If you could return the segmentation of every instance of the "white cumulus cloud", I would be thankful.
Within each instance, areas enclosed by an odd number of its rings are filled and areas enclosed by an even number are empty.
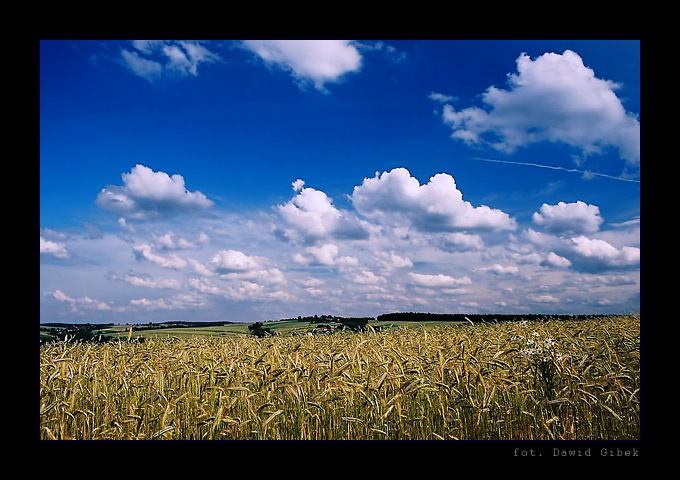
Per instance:
[[[209,263],[211,269],[220,274],[249,271],[262,268],[264,263],[264,259],[257,257],[248,255],[240,251],[231,249],[218,251],[212,258]]]
[[[376,173],[375,178],[365,178],[362,184],[355,187],[351,197],[352,203],[359,213],[383,223],[396,225],[400,224],[411,225],[422,231],[504,230],[512,230],[516,228],[516,221],[502,211],[484,206],[475,207],[469,202],[463,200],[462,192],[457,188],[454,178],[446,173],[435,174],[427,184],[422,185],[404,168],[396,168],[388,172]]]
[[[361,273],[355,274],[352,278],[354,282],[364,285],[374,285],[385,282],[385,278],[376,275],[372,272],[364,269]]]
[[[452,137],[470,144],[488,144],[499,151],[512,152],[518,147],[542,141],[565,143],[580,149],[586,154],[599,152],[608,147],[617,148],[621,157],[632,166],[640,163],[640,123],[636,116],[626,111],[615,92],[619,85],[612,81],[596,77],[593,70],[585,66],[581,57],[573,51],[567,50],[562,54],[546,53],[534,60],[523,53],[517,60],[517,74],[508,74],[508,90],[491,86],[481,95],[485,108],[473,107],[457,110],[446,104],[441,118],[453,129]]]
[[[564,268],[568,267],[572,264],[568,259],[558,255],[554,252],[550,252],[547,257],[543,264],[549,266],[560,268]]]
[[[200,233],[194,241],[191,241],[184,238],[178,237],[172,232],[168,232],[159,236],[153,235],[156,242],[159,247],[166,250],[183,249],[196,249],[201,245],[209,241],[209,237],[204,233]]]
[[[196,294],[179,294],[167,299],[162,298],[154,299],[140,298],[142,299],[133,299],[129,302],[131,306],[150,311],[157,310],[186,310],[201,307],[206,303]]]
[[[345,210],[339,210],[333,205],[332,201],[324,192],[310,187],[302,188],[304,182],[297,180],[293,185],[298,194],[285,204],[276,206],[281,217],[287,225],[300,234],[308,241],[312,241],[329,237],[340,238],[366,238],[368,234],[354,215]]]
[[[479,235],[468,234],[459,232],[452,233],[445,233],[438,239],[438,243],[441,248],[446,251],[469,251],[480,250],[484,247],[484,243],[482,239]]]
[[[293,259],[296,263],[306,265],[322,265],[331,266],[335,265],[342,266],[356,266],[359,262],[355,257],[345,256],[339,256],[339,250],[338,245],[327,243],[320,246],[310,246],[305,249],[307,255],[296,253],[293,257]]]
[[[274,65],[290,73],[296,80],[301,87],[311,83],[318,91],[326,92],[325,83],[337,82],[344,74],[360,71],[362,62],[362,56],[351,41],[343,40],[245,40],[241,42],[242,47],[254,53],[268,65]]]
[[[555,304],[560,302],[561,300],[553,295],[545,294],[541,295],[535,294],[526,295],[528,299],[536,303],[547,304]]]
[[[137,287],[141,287],[155,289],[179,289],[181,286],[179,280],[167,278],[165,279],[156,279],[152,278],[148,275],[145,275],[133,272],[130,272],[119,278],[116,276],[112,277],[115,279],[119,279],[130,285]]]
[[[475,271],[486,272],[496,275],[511,275],[519,273],[519,268],[513,265],[509,266],[503,266],[499,264],[495,264],[487,267],[479,267]]]
[[[138,164],[129,172],[121,175],[123,182],[123,186],[108,186],[102,189],[96,198],[96,204],[105,210],[140,220],[152,219],[183,212],[191,212],[212,207],[215,203],[199,191],[192,192],[186,189],[184,178],[178,174],[170,175],[160,171],[156,172],[145,166]]]
[[[104,311],[111,310],[110,306],[104,302],[91,298],[87,296],[79,298],[72,298],[60,290],[56,290],[50,295],[59,302],[63,302],[71,305],[71,311],[74,313],[80,313],[82,309],[89,310],[95,310]]]
[[[388,270],[403,268],[413,267],[413,262],[408,257],[397,255],[393,251],[388,252],[375,252],[375,255],[381,268]]]
[[[450,287],[469,284],[472,283],[468,276],[458,279],[447,275],[439,274],[426,274],[412,273],[412,272],[408,274],[413,283],[419,286],[431,288],[436,287]]]
[[[533,222],[546,228],[549,232],[557,234],[575,234],[590,233],[598,231],[600,225],[603,221],[598,207],[594,205],[590,205],[580,201],[573,203],[560,202],[556,205],[542,204],[540,211],[533,214]]]
[[[159,255],[154,253],[150,244],[139,244],[134,246],[133,247],[133,253],[138,260],[146,260],[166,268],[177,269],[182,269],[187,265],[187,261],[175,254],[171,254],[166,256]]]
[[[68,258],[69,255],[64,244],[47,240],[40,236],[40,254],[48,254],[52,255],[57,258]]]
[[[584,236],[581,236],[571,239],[572,245],[570,260],[577,269],[585,271],[594,271],[605,270],[613,268],[635,268],[639,266],[640,262],[640,248],[636,247],[625,246],[618,248],[604,240],[598,239],[591,239]]]

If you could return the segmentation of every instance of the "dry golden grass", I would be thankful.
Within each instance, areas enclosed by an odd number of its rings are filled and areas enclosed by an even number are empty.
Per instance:
[[[252,338],[201,337],[140,342],[118,341],[105,344],[54,343],[41,346],[40,437],[44,439],[528,439],[640,439],[639,366],[640,316],[614,316],[573,322],[507,323],[469,326],[451,325],[360,333],[338,333],[327,336]],[[543,351],[530,350],[540,342]]]

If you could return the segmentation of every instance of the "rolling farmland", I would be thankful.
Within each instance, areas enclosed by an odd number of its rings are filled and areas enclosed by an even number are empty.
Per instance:
[[[128,326],[110,326],[101,332],[113,338],[111,342],[47,341],[40,346],[40,439],[290,439],[511,440],[637,440],[640,434],[640,318],[637,314],[576,319],[551,319],[539,321],[391,323],[369,322],[365,331],[339,330],[331,335],[311,335],[307,323],[294,321],[263,322],[276,335],[259,338],[249,333],[247,324],[130,331]]]

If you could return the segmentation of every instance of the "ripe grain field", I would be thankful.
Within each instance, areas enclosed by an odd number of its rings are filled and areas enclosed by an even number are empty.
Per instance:
[[[208,336],[151,339],[143,342],[119,340],[102,344],[53,342],[40,346],[40,439],[108,439],[246,439],[357,440],[361,439],[446,440],[636,440],[640,438],[640,316],[630,315],[570,321],[514,322],[471,325],[442,325],[313,336],[278,336],[269,338]]]

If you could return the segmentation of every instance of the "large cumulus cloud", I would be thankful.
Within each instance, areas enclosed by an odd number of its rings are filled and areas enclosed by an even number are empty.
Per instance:
[[[516,222],[508,214],[484,205],[477,207],[463,200],[462,193],[457,187],[454,178],[444,173],[434,175],[427,184],[423,185],[404,168],[396,168],[388,172],[378,173],[372,178],[366,178],[361,185],[355,187],[351,197],[352,202],[357,211],[363,215],[381,223],[412,226],[422,231],[435,232],[447,232],[473,230],[512,230],[516,228]]]
[[[524,53],[517,60],[517,73],[508,75],[508,89],[500,89],[492,85],[481,96],[484,107],[471,107],[457,110],[448,104],[444,106],[442,117],[444,122],[452,127],[452,137],[470,144],[486,144],[500,151],[511,152],[521,146],[544,141],[565,143],[578,148],[585,154],[598,153],[609,146],[617,149],[621,157],[630,165],[638,165],[640,160],[640,123],[635,115],[627,112],[614,92],[620,85],[608,80],[597,78],[593,70],[585,66],[581,57],[573,51],[567,50],[563,54],[547,53],[533,60]]]

